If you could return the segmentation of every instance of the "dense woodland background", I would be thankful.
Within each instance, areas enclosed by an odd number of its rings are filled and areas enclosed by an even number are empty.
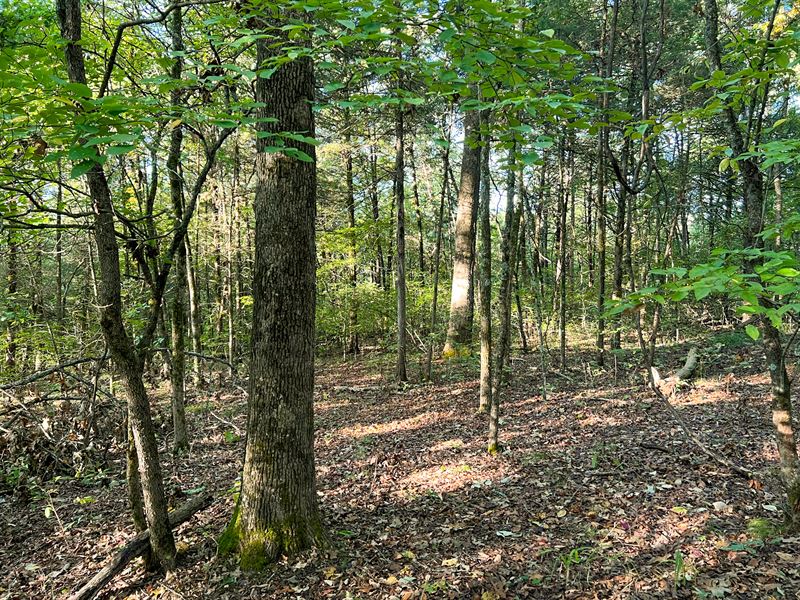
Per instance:
[[[792,411],[800,312],[798,59],[800,10],[783,0],[453,1],[251,1],[0,0],[0,327],[0,514],[9,544],[0,554],[0,596],[145,597],[533,597],[779,597],[799,593],[800,474]],[[100,570],[122,548],[106,578]],[[193,522],[173,535],[176,518]],[[130,559],[143,555],[147,576]]]

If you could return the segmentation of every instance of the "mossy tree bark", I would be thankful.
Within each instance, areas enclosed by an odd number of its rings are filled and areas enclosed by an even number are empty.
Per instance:
[[[293,553],[323,542],[324,535],[317,505],[315,481],[313,405],[314,376],[316,252],[315,246],[316,168],[314,145],[286,138],[286,146],[307,154],[311,162],[283,153],[269,153],[266,148],[275,144],[270,135],[287,132],[314,137],[313,101],[314,85],[312,60],[305,56],[280,65],[269,78],[258,77],[254,99],[263,105],[259,115],[256,166],[254,296],[246,453],[239,506],[229,529],[220,541],[220,550],[238,551],[243,569],[257,570],[284,554]],[[257,42],[258,70],[271,68],[279,48],[263,39]]]

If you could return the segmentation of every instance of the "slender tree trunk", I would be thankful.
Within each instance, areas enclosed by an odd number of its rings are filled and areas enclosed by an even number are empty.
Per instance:
[[[520,341],[523,354],[527,354],[529,351],[524,315],[522,307],[520,285],[520,269],[518,265],[514,275],[514,280],[515,300],[518,324],[518,328],[520,337]],[[518,255],[521,259],[523,255],[524,246],[520,243]],[[524,230],[521,234],[521,237],[524,236]]]
[[[621,300],[623,295],[623,270],[624,246],[627,212],[626,203],[628,193],[624,186],[619,186],[615,218],[614,237],[613,291],[612,297],[616,301]],[[611,347],[615,349],[621,349],[621,325],[619,315],[614,320]],[[627,169],[630,141],[626,138],[621,165],[623,176],[627,177]]]
[[[406,363],[407,340],[406,329],[406,284],[405,227],[405,174],[404,155],[405,151],[404,134],[404,118],[401,106],[397,111],[395,117],[395,147],[396,153],[394,190],[396,209],[396,253],[396,276],[397,314],[397,351],[396,374],[397,379],[402,382],[407,380]]]
[[[419,265],[420,277],[424,280],[425,272],[424,233],[423,228],[423,219],[418,186],[417,171],[414,150],[414,143],[409,144],[409,157],[412,176],[412,195],[414,203],[415,212],[418,236],[418,245]]]
[[[568,267],[567,262],[567,246],[568,242],[567,221],[569,184],[566,171],[564,140],[561,135],[561,150],[559,158],[559,176],[560,180],[559,191],[559,229],[560,233],[558,241],[558,273],[559,313],[560,369],[566,371],[566,359],[567,277]]]
[[[472,321],[471,298],[473,290],[472,268],[474,264],[475,220],[480,179],[480,148],[477,142],[479,131],[479,114],[475,111],[467,111],[464,117],[464,147],[462,160],[455,231],[455,241],[451,298],[448,328],[444,351],[446,357],[459,353],[459,346],[469,345],[472,340]]]
[[[357,288],[358,283],[357,248],[355,233],[356,222],[355,211],[355,200],[353,174],[352,143],[350,112],[348,108],[345,112],[345,152],[346,174],[348,223],[351,230],[350,241],[350,258],[351,264],[350,280],[351,294],[348,311],[349,338],[347,342],[347,351],[351,354],[359,354],[358,323]]]
[[[515,195],[519,194],[521,199],[524,192],[522,184],[522,171],[515,163],[516,146],[509,151],[506,213],[501,245],[501,272],[498,303],[500,314],[499,331],[493,375],[493,385],[489,421],[489,438],[488,451],[493,454],[499,451],[499,429],[500,393],[507,379],[507,364],[510,354],[510,346],[512,287],[512,278],[516,263],[517,239],[521,215],[520,208],[522,201],[515,203]]]
[[[381,239],[382,235],[379,229],[380,218],[379,207],[378,181],[377,166],[377,148],[374,142],[370,144],[369,164],[370,170],[370,182],[369,193],[372,211],[373,222],[375,227],[376,263],[375,275],[374,279],[375,283],[384,289],[388,288],[386,273],[387,269],[385,263]]]
[[[488,130],[488,115],[484,120],[483,127],[486,131],[482,136],[483,140],[481,162],[481,188],[479,212],[480,245],[479,250],[479,303],[480,325],[480,391],[478,413],[486,413],[492,406],[492,385],[493,381],[492,370],[491,273],[491,237],[490,204],[491,195],[490,166],[491,145]],[[498,441],[497,424],[490,435],[490,452],[492,447],[497,448]]]
[[[172,316],[171,323],[171,403],[173,423],[173,452],[180,453],[188,450],[189,445],[185,411],[185,333],[186,325],[185,296],[187,278],[186,267],[186,245],[181,243],[176,252],[174,270],[174,290],[171,309]],[[182,148],[183,132],[181,125],[177,124],[170,133],[170,145],[167,166],[170,188],[170,195],[175,219],[178,224],[183,220],[183,183],[179,169]],[[170,75],[175,80],[179,80],[182,75],[183,60],[181,55],[184,49],[182,26],[182,10],[172,11],[170,22],[172,49],[176,54]],[[180,90],[172,90],[171,95],[172,108],[177,111],[180,100]]]
[[[606,276],[606,200],[605,196],[606,176],[606,149],[608,142],[608,128],[604,126],[600,129],[598,145],[598,166],[597,185],[598,209],[596,217],[598,233],[598,271],[597,276],[598,284],[597,307],[598,317],[596,346],[598,353],[597,357],[598,365],[603,366],[605,357],[605,320]],[[603,5],[604,18],[603,33],[601,40],[601,58],[604,62],[605,76],[610,79],[613,71],[617,26],[620,0],[613,0],[611,25],[607,26],[607,4]],[[609,92],[603,92],[601,99],[601,105],[604,121],[609,107]]]
[[[97,245],[101,276],[99,285],[100,321],[113,363],[121,373],[128,402],[128,416],[136,451],[145,512],[154,556],[166,570],[173,570],[175,563],[176,551],[169,522],[156,440],[150,412],[149,402],[142,379],[142,362],[123,322],[122,313],[119,249],[116,238],[112,200],[106,176],[101,166],[96,163],[86,175],[87,182],[94,209],[94,234]],[[67,42],[65,49],[67,72],[72,83],[86,84],[83,50],[78,42],[81,38],[81,13],[79,0],[57,0],[57,14],[62,36]]]
[[[286,144],[312,157],[311,163],[280,153],[268,153],[269,139],[261,136],[257,141],[256,168],[254,297],[246,451],[240,500],[234,518],[219,543],[220,553],[238,550],[242,568],[257,571],[284,554],[290,554],[324,542],[324,533],[318,509],[315,480],[313,405],[315,341],[315,268],[316,162],[314,145],[287,139]],[[258,130],[270,134],[289,132],[314,137],[313,97],[314,79],[312,58],[306,56],[280,64],[270,78],[257,78],[255,100],[260,103]],[[257,40],[258,69],[271,68],[277,50],[273,41]]]
[[[193,357],[192,370],[193,382],[196,388],[202,383],[202,363],[199,355],[202,353],[202,317],[200,301],[200,291],[197,286],[196,270],[195,267],[188,235],[184,241],[184,247],[186,258],[186,290],[188,291],[189,309],[189,320]]]
[[[56,263],[55,317],[59,327],[63,327],[65,314],[65,300],[63,282],[63,251],[62,232],[60,228],[62,221],[62,216],[59,212],[56,216],[56,224],[60,227],[56,229],[55,253]],[[58,166],[57,209],[60,211],[64,209],[63,200],[63,192],[62,179],[61,162],[59,159]]]
[[[431,307],[431,313],[429,337],[424,373],[425,380],[431,381],[432,362],[437,323],[440,265],[443,232],[445,203],[448,193],[449,181],[448,177],[449,165],[449,144],[451,137],[452,122],[447,127],[447,144],[443,154],[443,170],[442,183],[436,230],[436,242],[433,260],[433,295]]]
[[[7,298],[13,307],[17,305],[16,297],[18,286],[18,260],[19,248],[17,240],[17,233],[11,229],[7,234],[8,251],[7,268]],[[16,317],[6,320],[6,342],[5,365],[7,369],[11,370],[16,366],[17,354],[16,329]]]

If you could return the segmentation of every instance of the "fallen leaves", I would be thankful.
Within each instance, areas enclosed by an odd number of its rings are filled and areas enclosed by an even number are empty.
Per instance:
[[[244,399],[226,394],[207,400],[211,408],[190,415],[201,449],[176,464],[165,454],[165,473],[175,473],[170,489],[192,492],[205,486],[222,499],[200,524],[187,527],[189,553],[160,597],[378,598],[412,600],[447,598],[498,600],[509,598],[652,598],[703,592],[708,597],[775,597],[800,588],[800,540],[780,533],[780,490],[769,475],[744,483],[696,454],[656,403],[649,402],[639,382],[597,377],[593,385],[578,378],[554,378],[546,403],[534,392],[540,383],[526,361],[518,361],[504,407],[506,418],[501,434],[509,452],[496,460],[485,455],[486,420],[474,414],[478,385],[471,371],[453,371],[453,381],[397,389],[380,380],[375,364],[364,360],[326,366],[318,379],[317,456],[320,503],[332,543],[329,549],[284,560],[264,575],[243,574],[231,563],[215,559],[215,538],[229,520],[234,500],[228,492],[240,469],[242,441],[225,442],[226,427],[208,415],[210,409],[244,429]],[[36,548],[18,533],[20,527],[42,539],[53,536],[57,524],[42,517],[44,504],[21,505],[0,502],[0,517],[12,533],[5,548],[0,548],[0,586],[15,596],[54,597],[77,576],[74,564],[90,568],[131,532],[121,491],[64,482],[54,486],[54,503],[65,525],[83,519],[58,541],[58,559],[51,547]],[[676,405],[688,423],[709,443],[758,471],[775,458],[761,379],[738,377],[734,383],[708,374],[695,391],[685,391]],[[108,598],[129,594],[142,599],[162,586],[142,586],[142,574],[132,566],[108,592]],[[684,584],[675,589],[678,555]],[[88,497],[97,501],[74,505],[71,499]],[[749,401],[742,409],[737,397],[744,393]]]

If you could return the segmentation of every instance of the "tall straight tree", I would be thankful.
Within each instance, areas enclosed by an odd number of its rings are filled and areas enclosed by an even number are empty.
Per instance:
[[[394,189],[396,208],[396,284],[397,306],[397,332],[398,340],[396,370],[397,379],[402,382],[407,380],[406,359],[407,342],[406,325],[406,276],[405,231],[405,164],[404,119],[402,103],[396,110],[395,121],[395,160]]]
[[[479,303],[480,325],[480,391],[478,412],[486,413],[492,405],[492,345],[491,300],[491,236],[490,203],[491,194],[490,185],[490,155],[491,151],[488,110],[482,124],[484,131],[482,135],[481,184],[479,214],[479,236],[480,240],[478,265],[479,269]]]
[[[171,399],[173,423],[173,450],[177,453],[188,449],[188,435],[185,411],[185,348],[187,267],[186,243],[181,243],[176,250],[175,259],[174,288],[171,310],[172,314],[171,326],[172,359],[170,372],[171,378]],[[177,224],[183,220],[183,182],[179,169],[183,138],[182,125],[176,124],[170,134],[170,144],[167,165],[170,188],[170,195]],[[183,61],[182,54],[184,50],[182,26],[182,10],[177,8],[171,15],[170,23],[172,46],[175,56],[170,75],[175,80],[181,80]],[[179,89],[171,90],[172,109],[177,109],[181,93]]]
[[[243,569],[259,569],[283,554],[292,553],[324,542],[324,534],[317,504],[315,478],[313,404],[315,341],[316,267],[315,225],[317,172],[314,146],[301,139],[315,135],[312,107],[314,96],[314,73],[312,59],[306,55],[283,63],[282,49],[272,36],[281,35],[279,23],[269,28],[270,41],[263,38],[257,41],[257,68],[262,75],[256,81],[255,100],[260,104],[256,161],[255,240],[252,341],[250,367],[247,438],[240,499],[234,519],[220,542],[220,551],[238,551]],[[287,150],[279,153],[267,151],[282,131],[296,134],[296,139],[284,138]]]
[[[473,274],[476,227],[480,174],[479,115],[478,111],[468,111],[464,116],[464,145],[458,194],[450,310],[444,353],[445,357],[457,353],[459,347],[470,343],[472,339],[473,311]]]

